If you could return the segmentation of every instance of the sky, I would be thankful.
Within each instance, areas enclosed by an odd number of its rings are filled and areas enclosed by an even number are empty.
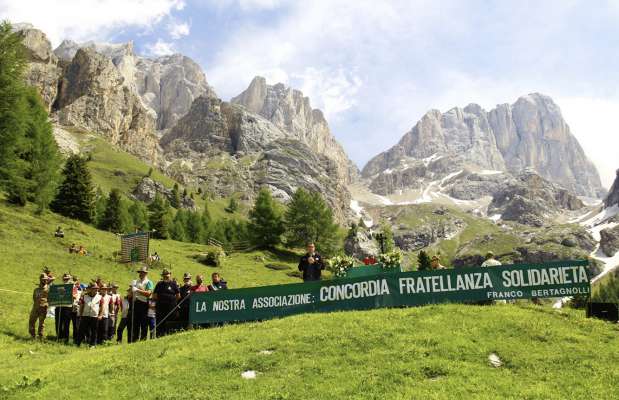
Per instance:
[[[481,0],[316,0],[308,1],[274,0],[0,0],[0,18],[18,22],[29,22],[46,32],[55,47],[63,39],[123,42],[132,40],[138,54],[153,56],[180,52],[194,59],[203,67],[209,83],[223,100],[227,100],[243,91],[255,75],[264,76],[270,84],[281,82],[301,90],[310,98],[313,107],[324,111],[333,133],[359,168],[379,152],[390,148],[430,109],[445,110],[475,102],[488,110],[501,103],[514,103],[519,96],[534,92],[550,95],[559,106],[570,128],[600,172],[604,186],[610,187],[619,166],[619,33],[619,0],[574,1],[570,0],[519,1]]]

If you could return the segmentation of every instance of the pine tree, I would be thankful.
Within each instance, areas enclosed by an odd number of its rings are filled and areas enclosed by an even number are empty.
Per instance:
[[[128,231],[132,222],[127,209],[122,200],[120,190],[116,189],[112,189],[107,199],[106,206],[103,216],[99,224],[99,229],[106,230],[115,233],[123,233]]]
[[[181,202],[179,192],[179,188],[177,183],[174,184],[171,194],[170,203],[170,205],[174,208],[179,209],[180,207]]]
[[[332,254],[337,250],[338,244],[338,226],[334,223],[332,212],[319,193],[315,192],[310,193],[300,187],[294,194],[285,214],[286,239],[288,247],[303,247],[309,242],[315,243],[317,248],[326,254]]]
[[[45,210],[53,198],[58,182],[59,170],[61,161],[46,108],[44,107],[36,90],[23,84],[23,75],[26,58],[20,36],[12,32],[10,24],[3,22],[0,26],[0,186],[6,190],[8,201],[24,206],[28,200],[34,202],[39,212]]]
[[[92,222],[94,217],[94,197],[92,179],[85,160],[78,155],[72,155],[67,160],[62,173],[63,181],[54,200],[50,205],[52,210],[67,217],[77,219],[87,223]]]
[[[206,242],[209,236],[211,236],[211,229],[212,221],[209,209],[209,205],[207,200],[204,205],[204,209],[201,216],[201,220],[203,233],[203,243],[207,243]]]
[[[25,175],[27,163],[18,156],[27,151],[27,144],[26,135],[28,115],[28,108],[25,95],[23,76],[27,62],[25,50],[20,37],[12,31],[11,24],[5,21],[0,24],[0,186],[9,193],[9,201],[25,204],[27,183],[20,179]]]
[[[195,243],[202,243],[205,239],[205,234],[204,227],[201,215],[196,212],[188,212],[187,216],[186,227],[187,237],[188,241]]]
[[[150,228],[153,232],[153,237],[161,239],[167,239],[169,236],[169,228],[172,221],[170,215],[170,206],[168,202],[163,200],[159,194],[156,194],[155,198],[149,206],[149,224]]]
[[[238,201],[233,197],[231,197],[228,205],[225,209],[226,212],[231,213],[238,211],[239,207]]]
[[[395,244],[392,230],[390,224],[384,221],[381,225],[381,232],[383,235],[383,249],[384,253],[388,253],[392,252],[395,248]]]
[[[281,243],[281,237],[284,231],[284,227],[281,212],[277,209],[269,190],[262,187],[257,197],[253,208],[249,214],[250,221],[248,226],[252,243],[261,248],[272,248]]]
[[[185,242],[189,240],[187,238],[186,227],[187,221],[186,212],[183,210],[178,210],[175,215],[174,219],[170,227],[169,234],[170,238],[174,240],[181,241]]]
[[[183,199],[188,197],[188,193],[186,188],[184,188],[182,193],[182,197]]]
[[[146,206],[141,201],[134,200],[128,210],[130,217],[131,215],[133,228],[142,231],[146,231],[149,229],[148,222],[148,212]]]
[[[93,221],[96,226],[100,226],[102,220],[104,215],[107,203],[107,198],[100,187],[97,187],[95,195],[94,216]]]
[[[430,270],[431,268],[431,260],[427,253],[423,250],[422,249],[419,253],[417,258],[418,262],[418,268],[416,268],[420,271],[426,270]]]

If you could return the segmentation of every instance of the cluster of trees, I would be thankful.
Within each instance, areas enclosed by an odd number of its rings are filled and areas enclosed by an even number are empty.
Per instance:
[[[24,74],[27,63],[26,52],[19,35],[13,32],[8,22],[1,22],[0,27],[0,187],[5,191],[10,202],[23,206],[29,201],[35,203],[40,211],[45,210],[54,196],[58,181],[61,160],[46,109],[35,89],[24,84]]]

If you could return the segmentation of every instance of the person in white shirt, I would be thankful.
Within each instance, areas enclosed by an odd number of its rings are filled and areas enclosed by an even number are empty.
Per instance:
[[[146,266],[142,266],[139,270],[135,271],[139,274],[139,279],[132,283],[132,290],[134,297],[132,308],[132,313],[131,317],[132,323],[130,338],[132,342],[139,340],[146,340],[148,332],[148,321],[147,317],[148,309],[148,302],[154,288],[154,284],[147,278],[148,270]]]
[[[91,347],[95,346],[97,342],[97,326],[99,321],[102,317],[101,312],[101,308],[102,296],[97,292],[98,288],[97,284],[91,283],[87,289],[87,293],[83,295],[80,301],[80,333],[76,345],[80,346],[84,338],[88,338],[88,341]]]
[[[120,295],[117,293],[119,285],[115,283],[111,283],[110,303],[109,304],[109,314],[110,318],[108,326],[107,336],[107,340],[112,340],[114,337],[116,332],[117,318],[121,305],[122,300]]]
[[[499,261],[495,259],[495,256],[493,252],[488,252],[486,255],[485,260],[482,264],[481,267],[486,267],[499,266],[503,264]]]
[[[156,336],[155,332],[156,328],[156,302],[153,300],[149,300],[148,310],[147,314],[148,326],[150,333],[150,339],[154,339]]]
[[[132,288],[130,286],[127,291],[127,295],[121,300],[118,312],[121,317],[116,334],[117,339],[117,343],[122,343],[122,339],[124,330],[126,327],[128,330],[128,337],[131,337],[130,325],[128,325],[128,318],[130,309],[132,292]]]
[[[110,307],[111,297],[109,293],[109,287],[104,283],[100,288],[101,302],[100,309],[100,313],[101,317],[98,324],[97,344],[101,344],[108,339],[108,335],[110,320]]]

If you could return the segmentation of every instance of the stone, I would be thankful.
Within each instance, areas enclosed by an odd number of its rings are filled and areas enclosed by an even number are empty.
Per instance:
[[[378,255],[380,252],[378,243],[371,235],[370,231],[362,229],[358,229],[357,234],[353,237],[347,237],[344,243],[344,249],[345,253],[359,260],[363,260],[366,257]]]
[[[155,198],[157,194],[170,201],[172,200],[172,190],[165,187],[162,183],[155,181],[149,177],[144,177],[133,190],[132,197],[137,200],[147,203],[151,203]],[[193,211],[197,210],[194,200],[189,197],[184,197],[180,197],[181,202],[180,204],[181,208],[187,209]]]
[[[614,257],[619,250],[619,225],[612,228],[607,228],[600,231],[600,248],[607,257]]]

